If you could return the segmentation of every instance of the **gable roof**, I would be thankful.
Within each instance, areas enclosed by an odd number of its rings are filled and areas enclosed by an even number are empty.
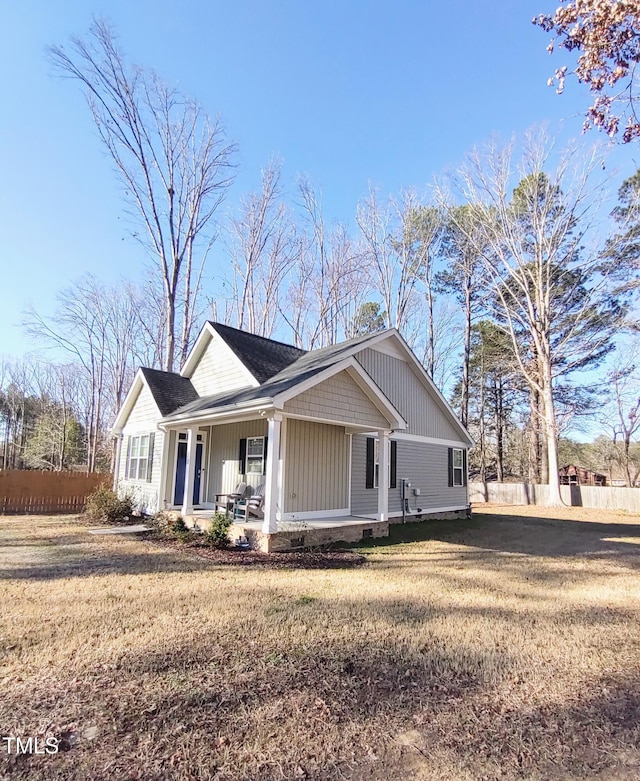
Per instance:
[[[141,372],[163,417],[167,416],[179,408],[199,398],[197,393],[190,380],[176,373],[142,367]]]
[[[139,397],[141,391],[146,386],[150,392],[159,414],[163,418],[173,412],[178,408],[187,404],[198,398],[198,394],[189,380],[175,373],[146,368],[140,368],[137,373],[124,401],[118,412],[112,428],[114,434],[120,433],[127,421]]]
[[[389,345],[408,361],[428,392],[432,394],[441,411],[452,421],[464,440],[473,445],[473,441],[442,394],[396,329],[389,329],[362,336],[337,344],[307,352],[293,346],[244,332],[226,325],[207,321],[180,374],[148,369],[141,369],[117,417],[114,431],[124,424],[137,395],[134,391],[137,381],[148,385],[165,423],[184,421],[209,415],[224,416],[269,407],[281,408],[283,402],[339,371],[346,369],[357,374],[356,380],[379,408],[385,410],[390,421],[396,421],[396,427],[401,429],[406,426],[406,421],[372,378],[355,358],[362,349],[390,340]],[[222,339],[255,383],[239,389],[200,397],[186,375],[199,359],[197,347],[200,342],[200,350],[212,336]]]
[[[225,325],[208,320],[208,325],[220,335],[235,354],[261,385],[304,355],[306,351],[296,347],[264,337],[259,336]]]
[[[223,408],[252,406],[261,402],[269,405],[277,397],[299,386],[346,359],[360,346],[374,339],[379,334],[368,334],[342,343],[307,352],[298,349],[299,356],[297,360],[287,365],[279,372],[257,387],[252,387],[201,397],[176,410],[168,419],[179,419],[208,412],[218,411]],[[370,377],[371,384],[376,385]]]
[[[351,355],[341,360],[334,360],[290,376],[283,376],[285,371],[260,386],[247,388],[200,398],[175,411],[172,415],[167,416],[163,422],[175,422],[214,415],[228,415],[263,408],[274,407],[281,410],[286,401],[307,389],[342,371],[346,371],[388,420],[391,428],[402,429],[406,427],[406,422],[399,412],[373,381],[364,368]],[[340,417],[337,411],[336,418]]]

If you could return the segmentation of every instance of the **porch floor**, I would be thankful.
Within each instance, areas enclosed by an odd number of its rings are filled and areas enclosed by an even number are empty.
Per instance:
[[[389,534],[389,521],[380,522],[365,516],[349,515],[345,516],[299,520],[278,521],[276,532],[269,534],[262,533],[262,521],[258,519],[245,522],[235,521],[229,532],[231,539],[245,536],[253,547],[268,551],[287,550],[293,547],[325,545],[335,542],[355,542],[366,537],[383,537]],[[208,521],[214,516],[212,510],[195,510],[187,520],[205,530]]]
[[[377,523],[374,516],[361,515],[363,516],[350,515],[346,516],[324,518],[277,521],[277,532],[295,532],[304,529],[326,529],[357,525]],[[195,509],[190,517],[197,523],[210,521],[214,516],[214,511],[206,509]],[[235,520],[234,527],[241,527],[257,532],[262,532],[262,520],[258,519],[247,521]]]

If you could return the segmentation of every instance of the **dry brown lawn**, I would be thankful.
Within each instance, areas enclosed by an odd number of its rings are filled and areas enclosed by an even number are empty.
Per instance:
[[[2,602],[0,649],[0,736],[55,736],[62,740],[58,755],[9,756],[0,742],[0,779],[143,779],[217,779],[452,779],[640,779],[640,518],[611,512],[485,506],[469,521],[417,523],[395,529],[393,538],[366,547],[366,565],[342,569],[238,567],[132,538],[90,536],[81,522],[71,518],[0,517],[0,575]]]

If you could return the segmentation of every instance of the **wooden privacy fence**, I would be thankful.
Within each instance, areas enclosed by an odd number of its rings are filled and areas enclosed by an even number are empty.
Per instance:
[[[102,473],[60,472],[21,470],[0,470],[0,514],[69,513],[75,513],[83,510],[87,496],[103,483],[111,484],[111,475]]]
[[[640,513],[640,488],[563,485],[560,486],[562,499],[566,505],[597,509],[609,509]],[[545,506],[549,504],[549,490],[547,485],[521,483],[469,482],[469,497],[471,502],[481,503],[485,502],[510,505],[536,505]]]

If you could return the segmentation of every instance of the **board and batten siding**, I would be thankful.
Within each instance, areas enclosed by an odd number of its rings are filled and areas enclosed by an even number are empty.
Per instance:
[[[241,438],[267,436],[268,425],[266,420],[256,420],[209,427],[205,429],[208,433],[208,475],[206,479],[206,500],[213,502],[216,494],[232,492],[239,482],[244,480],[254,488],[264,481],[264,475],[240,475],[239,470],[239,447]]]
[[[349,457],[349,442],[344,427],[289,418],[286,423],[285,481],[284,513],[287,519],[294,520],[297,513],[345,509],[349,507],[348,487]]]
[[[162,455],[164,444],[164,433],[157,429],[157,423],[161,418],[158,408],[148,387],[143,385],[124,426],[116,484],[119,492],[132,494],[138,510],[147,514],[153,514],[163,507],[160,499],[160,490],[162,463]],[[127,462],[129,436],[149,434],[154,432],[154,443],[151,482],[125,479]]]
[[[358,361],[374,380],[407,422],[406,433],[462,442],[464,447],[468,447],[468,443],[464,442],[459,431],[407,362],[371,348],[367,348],[355,355]]]
[[[397,445],[396,488],[389,489],[389,513],[397,514],[402,512],[402,493],[401,482],[403,478],[411,482],[408,496],[410,513],[416,513],[419,507],[423,513],[435,508],[463,507],[467,505],[467,488],[463,486],[449,487],[448,482],[448,447],[440,444],[416,442],[399,439]],[[351,486],[351,513],[356,514],[371,515],[377,513],[378,488],[366,489],[366,435],[353,435],[352,441]],[[413,488],[419,488],[422,494],[418,497],[414,496]]]
[[[388,428],[389,422],[371,400],[346,371],[342,371],[284,403],[284,411],[288,413],[329,420],[339,420],[348,423],[367,425],[375,429]]]
[[[251,383],[249,374],[222,339],[216,335],[215,339],[210,337],[199,360],[190,376],[191,383],[200,396],[212,395],[242,388],[249,387]]]

